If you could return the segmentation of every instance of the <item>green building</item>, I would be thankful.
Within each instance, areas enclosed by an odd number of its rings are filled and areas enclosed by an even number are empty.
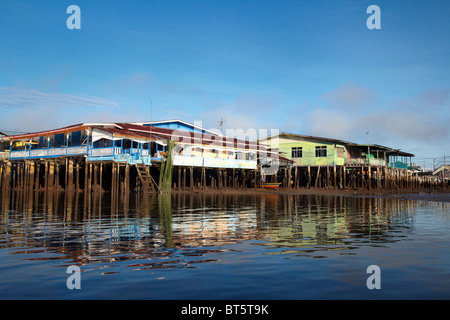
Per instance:
[[[342,140],[303,135],[288,133],[280,133],[280,134],[259,140],[260,143],[269,145],[274,151],[278,151],[280,155],[293,161],[293,165],[298,167],[313,166],[345,166],[349,167],[354,166],[386,166],[402,164],[407,165],[411,160],[414,155],[409,153],[404,152],[379,145],[371,144],[364,145]],[[393,159],[397,160],[394,163]]]

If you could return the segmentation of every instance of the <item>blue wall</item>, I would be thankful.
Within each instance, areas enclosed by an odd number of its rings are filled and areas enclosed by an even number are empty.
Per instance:
[[[200,132],[205,133],[205,130],[201,130],[196,128],[191,125],[188,125],[181,122],[176,121],[172,121],[170,122],[159,122],[161,123],[156,122],[152,124],[151,125],[155,127],[162,128],[173,129],[177,129],[184,130],[190,132]]]

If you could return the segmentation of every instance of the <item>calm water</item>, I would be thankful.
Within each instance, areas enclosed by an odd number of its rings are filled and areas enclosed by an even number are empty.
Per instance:
[[[0,204],[0,299],[293,299],[450,299],[450,271],[449,202],[370,198],[294,195],[217,195],[181,194],[163,197],[136,196],[112,201],[110,194],[88,197],[82,194],[56,193],[14,193],[2,196]],[[371,265],[379,265],[381,272],[381,289],[368,290],[366,268]],[[68,277],[67,266],[78,265],[81,271],[81,290],[68,290],[66,283]]]

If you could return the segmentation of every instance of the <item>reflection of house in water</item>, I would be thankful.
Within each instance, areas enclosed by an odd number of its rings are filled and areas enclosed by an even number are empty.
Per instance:
[[[394,199],[346,197],[306,196],[291,195],[287,196],[272,195],[268,196],[181,194],[174,195],[166,201],[160,201],[160,197],[153,196],[140,198],[126,197],[115,203],[110,194],[97,194],[93,196],[84,196],[77,193],[35,193],[15,192],[3,198],[0,204],[0,212],[5,218],[0,221],[2,246],[17,246],[23,255],[44,251],[57,254],[63,259],[68,259],[80,263],[86,263],[149,259],[150,263],[175,256],[182,264],[190,255],[201,257],[210,253],[225,252],[237,244],[250,240],[246,244],[263,246],[262,254],[304,254],[316,256],[325,251],[334,251],[344,254],[363,246],[382,246],[386,243],[403,240],[409,229],[414,226],[415,210],[423,210],[424,203]],[[427,202],[427,206],[443,206],[442,211],[448,210],[448,204]]]
[[[308,254],[315,255],[325,251],[336,251],[344,254],[361,246],[380,245],[387,242],[401,240],[403,236],[397,231],[403,231],[412,227],[414,223],[414,211],[418,204],[413,202],[389,199],[345,197],[309,196],[281,196],[277,198],[263,199],[261,211],[266,212],[273,212],[273,217],[264,219],[268,231],[265,235],[266,242],[259,244],[274,249],[267,254]]]

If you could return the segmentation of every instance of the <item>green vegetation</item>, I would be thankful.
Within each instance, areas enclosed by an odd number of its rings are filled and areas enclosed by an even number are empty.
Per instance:
[[[174,142],[170,140],[168,147],[167,154],[166,158],[161,160],[161,169],[159,179],[159,188],[160,192],[165,193],[169,193],[171,192],[171,188],[173,172],[173,152]]]

